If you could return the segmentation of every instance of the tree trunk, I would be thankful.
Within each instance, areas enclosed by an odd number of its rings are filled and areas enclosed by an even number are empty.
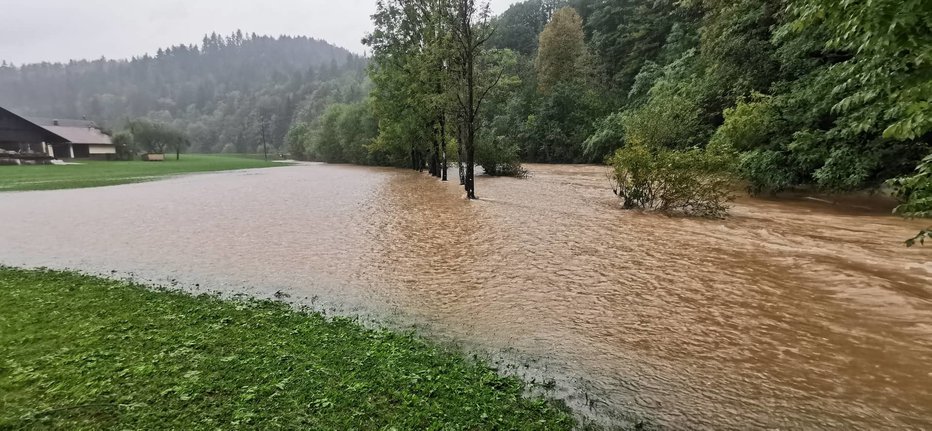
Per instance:
[[[445,116],[442,112],[439,118],[440,126],[441,153],[441,180],[445,182],[448,181],[448,175],[447,177],[448,167],[447,150],[446,129],[446,125]]]
[[[465,55],[466,66],[466,105],[467,109],[465,121],[466,125],[466,140],[465,144],[466,148],[466,171],[465,186],[468,199],[477,199],[475,191],[474,166],[475,164],[475,131],[476,127],[475,96],[475,48],[472,44],[472,27],[468,20],[468,16],[464,16],[464,29],[470,42],[470,46]]]
[[[430,161],[430,174],[435,177],[441,177],[440,166],[440,146],[439,137],[435,128],[435,124],[431,124],[431,128],[433,131],[433,144]]]
[[[458,137],[459,141],[458,150],[458,169],[460,180],[460,185],[464,187],[466,183],[465,160],[466,160],[465,153],[465,140],[463,131],[463,127],[460,123],[458,126]]]

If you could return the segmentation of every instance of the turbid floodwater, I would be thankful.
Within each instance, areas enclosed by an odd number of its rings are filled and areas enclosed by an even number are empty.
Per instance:
[[[582,412],[604,420],[638,418],[671,429],[932,429],[932,247],[906,249],[901,242],[927,223],[890,217],[887,208],[827,204],[820,201],[739,199],[725,220],[684,219],[620,210],[601,166],[532,166],[529,180],[480,178],[477,188],[481,201],[467,202],[458,186],[410,171],[327,165],[306,165],[273,169],[187,176],[158,182],[92,189],[0,194],[0,263],[126,274],[192,289],[213,289],[283,297],[328,310],[409,324],[477,351],[502,353],[516,372],[544,383]]]

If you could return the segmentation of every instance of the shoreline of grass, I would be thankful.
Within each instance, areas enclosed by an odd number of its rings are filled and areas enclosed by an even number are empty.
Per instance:
[[[74,165],[8,166],[0,166],[0,192],[11,191],[30,191],[72,189],[109,186],[142,182],[162,179],[184,174],[276,167],[289,165],[281,162],[268,162],[249,155],[197,154],[183,154],[180,160],[175,160],[173,156],[162,162],[124,161],[81,161]]]
[[[227,300],[212,296],[152,290],[142,285],[67,272],[0,268],[0,373],[0,430],[34,427],[72,429],[136,428],[376,429],[394,427],[401,429],[571,429],[575,424],[570,413],[544,398],[527,398],[524,384],[516,378],[502,377],[486,366],[413,335],[364,328],[350,320],[294,310],[284,303],[253,300]]]

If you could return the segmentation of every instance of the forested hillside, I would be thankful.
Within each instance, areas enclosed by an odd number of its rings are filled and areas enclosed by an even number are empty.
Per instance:
[[[128,60],[73,61],[67,64],[34,64],[18,66],[3,64],[0,68],[0,105],[29,116],[72,118],[86,117],[112,129],[120,129],[127,121],[142,118],[168,125],[187,134],[195,152],[254,152],[263,139],[263,132],[271,147],[284,150],[284,139],[292,123],[313,120],[328,104],[361,99],[364,94],[366,60],[323,41],[302,37],[271,37],[237,32],[225,38],[214,34],[205,37],[200,45],[181,45],[159,50],[155,56],[148,55]]]
[[[475,126],[476,160],[489,173],[521,174],[516,162],[602,162],[614,154],[613,163],[673,161],[703,160],[701,169],[727,170],[746,181],[753,192],[774,192],[801,186],[830,191],[845,191],[877,186],[892,178],[911,173],[929,152],[932,133],[932,9],[923,0],[829,3],[812,0],[616,0],[527,0],[516,3],[500,16],[489,17],[475,0],[382,0],[373,19],[377,29],[366,39],[372,48],[372,97],[349,110],[343,107],[325,127],[337,130],[322,134],[309,133],[305,144],[325,160],[402,165],[455,157],[468,137],[461,132]],[[465,9],[476,13],[472,31],[476,60],[468,65],[458,28]],[[352,115],[364,117],[369,135],[342,139],[338,124],[356,127]],[[482,98],[473,121],[463,116],[470,112],[464,99],[471,84]],[[897,192],[906,200],[913,199],[922,187],[911,183]],[[930,158],[921,172],[929,172]]]

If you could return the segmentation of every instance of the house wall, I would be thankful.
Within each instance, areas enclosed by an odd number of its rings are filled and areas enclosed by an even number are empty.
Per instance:
[[[111,145],[89,145],[89,155],[99,155],[116,154],[116,150],[115,146]]]
[[[89,145],[73,144],[73,149],[75,158],[88,158],[91,154],[89,150]]]

